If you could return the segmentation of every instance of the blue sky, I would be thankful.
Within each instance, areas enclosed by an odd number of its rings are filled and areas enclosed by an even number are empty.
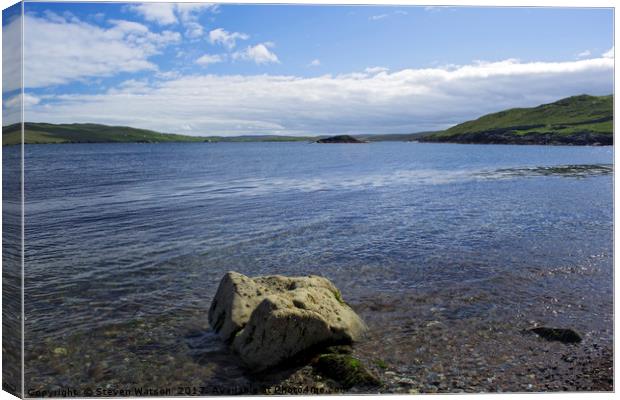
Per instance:
[[[165,131],[192,134],[287,134],[408,132],[441,128],[502,108],[534,105],[576,93],[609,94],[613,90],[613,14],[611,9],[438,7],[225,5],[148,3],[25,3],[25,92],[26,120],[56,122],[95,122],[136,126]],[[5,35],[15,29],[16,22],[5,16],[3,27]],[[13,93],[9,76],[3,78],[5,101]],[[4,107],[5,120],[11,120],[11,112]]]

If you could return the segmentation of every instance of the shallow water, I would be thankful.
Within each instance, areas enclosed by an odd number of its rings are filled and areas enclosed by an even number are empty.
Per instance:
[[[378,342],[393,369],[415,374],[411,366],[434,362],[419,360],[419,333],[434,326],[452,328],[495,326],[516,332],[534,323],[570,326],[604,344],[612,341],[612,147],[517,146],[386,143],[358,145],[321,145],[300,143],[109,144],[26,145],[26,311],[27,389],[86,385],[173,384],[247,384],[248,378],[207,327],[206,312],[222,273],[232,269],[250,275],[272,274],[323,274],[340,287],[346,300],[369,322],[373,339],[358,349],[370,357]]]

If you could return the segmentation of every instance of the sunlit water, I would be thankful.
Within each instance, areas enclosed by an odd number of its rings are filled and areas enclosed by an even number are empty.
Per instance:
[[[303,143],[206,143],[202,144],[86,144],[26,146],[25,200],[26,204],[26,345],[30,382],[37,387],[71,385],[77,381],[110,382],[182,381],[184,376],[173,378],[180,368],[197,380],[226,380],[227,368],[205,372],[211,350],[219,347],[218,340],[207,331],[206,313],[220,278],[228,269],[247,274],[325,275],[340,287],[346,300],[374,327],[392,327],[378,335],[389,354],[391,341],[402,347],[407,335],[398,326],[403,320],[480,321],[556,323],[611,336],[612,290],[612,147],[576,147],[376,143],[360,145],[323,145]],[[82,354],[94,346],[120,348],[93,350],[94,363],[104,361],[103,372],[53,364],[62,349],[48,357],[44,353],[62,347]],[[133,357],[151,363],[151,371],[136,375]],[[573,312],[551,310],[549,299],[572,308]],[[151,335],[149,341],[137,344],[134,335]],[[138,334],[131,331],[136,324],[148,325]],[[120,325],[110,342],[106,332]]]

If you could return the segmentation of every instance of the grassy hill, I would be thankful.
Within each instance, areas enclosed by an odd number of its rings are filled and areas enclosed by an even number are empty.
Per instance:
[[[594,144],[609,145],[613,144],[613,95],[599,96],[580,95],[567,98],[552,103],[530,108],[517,108],[486,115],[474,120],[461,123],[446,130],[422,136],[419,140],[429,142],[483,143],[516,144],[568,144],[583,145]]]
[[[25,144],[80,143],[110,143],[119,142],[148,143],[171,142],[208,142],[231,141],[237,142],[260,141],[285,141],[312,140],[312,138],[277,136],[248,136],[226,137],[217,136],[201,137],[160,133],[154,131],[123,126],[110,126],[98,124],[55,124],[26,122],[25,127]],[[19,144],[21,139],[20,124],[16,124],[3,127],[2,144],[6,145]]]
[[[96,124],[63,124],[31,123],[27,122],[25,126],[25,143],[29,144],[46,143],[90,143],[113,142],[136,142],[140,143],[163,142],[203,142],[206,138],[161,133],[153,131],[121,126],[111,126]],[[3,127],[3,145],[19,144],[21,133],[19,124]]]

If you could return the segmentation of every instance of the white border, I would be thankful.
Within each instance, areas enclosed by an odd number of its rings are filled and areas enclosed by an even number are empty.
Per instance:
[[[393,0],[389,1],[381,0],[317,0],[311,1],[285,0],[247,0],[241,1],[227,0],[211,1],[223,4],[296,4],[341,5],[378,5],[387,6],[391,5],[406,6],[448,6],[461,7],[470,6],[493,7],[586,7],[590,8],[597,7],[614,8],[614,27],[615,29],[615,10],[616,2],[612,0],[505,0],[500,2],[496,0],[449,0],[445,1],[437,0],[410,0],[406,1]],[[615,397],[613,393],[594,393],[590,392],[576,393],[570,393],[552,392],[552,393],[494,394],[460,394],[432,395],[438,399],[449,399],[455,396],[464,396],[470,398],[482,398],[492,400],[502,400],[531,399],[538,396],[545,396],[570,400],[583,398],[602,399],[607,399]],[[615,211],[620,202],[617,195],[617,175],[614,171],[614,389],[619,383],[619,375],[616,365],[616,342],[615,338],[620,326],[616,317],[616,289],[618,281],[618,275],[615,271],[617,265],[616,256],[620,247],[618,243],[616,227],[619,221],[618,215]],[[22,311],[22,316],[24,309],[23,273],[24,239],[24,182],[23,178],[24,156],[23,139],[22,141]],[[61,2],[102,2],[129,3],[137,1],[62,0]],[[175,1],[165,0],[144,0],[150,2],[185,2],[189,3],[210,2],[206,1],[179,0]],[[24,329],[24,320],[22,317],[22,377],[24,369],[24,351],[23,347]],[[1,0],[2,10],[18,2],[14,0]],[[16,398],[12,395],[0,390],[0,400]],[[620,155],[615,150],[614,144],[614,166],[620,165]],[[614,117],[614,139],[617,139],[618,119]],[[234,397],[240,400],[256,400],[256,396]],[[614,72],[614,96],[617,92],[616,87],[616,72]],[[614,97],[614,115],[617,108],[617,96]],[[378,398],[386,396],[365,395],[366,398]],[[614,29],[614,43],[617,42],[618,32]],[[398,395],[398,398],[413,399],[408,395]],[[22,126],[25,118],[22,101]],[[23,96],[23,60],[22,62],[22,100]],[[27,2],[47,2],[44,0],[30,0]],[[24,380],[22,379],[22,394],[24,389]],[[0,76],[3,69],[0,62]],[[3,190],[0,185],[0,199]],[[326,399],[331,396],[317,396]],[[306,396],[296,396],[296,398],[306,398]],[[0,49],[2,34],[0,31]],[[22,39],[23,37],[23,23],[22,25]],[[2,220],[0,214],[0,227]],[[318,398],[314,396],[309,398]]]

